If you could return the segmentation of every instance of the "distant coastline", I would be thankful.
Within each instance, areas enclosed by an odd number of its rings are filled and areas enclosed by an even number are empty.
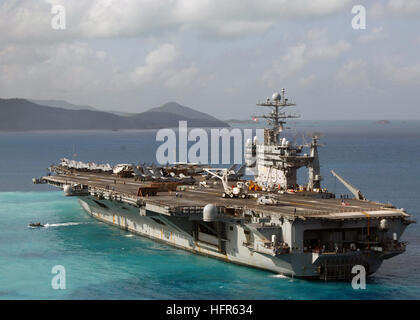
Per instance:
[[[174,128],[179,126],[179,121],[188,121],[188,127],[229,127],[229,124],[210,115],[179,104],[175,102],[169,102],[163,105],[141,113],[125,114],[118,114],[111,112],[100,111],[88,106],[79,106],[68,103],[64,101],[52,100],[44,100],[38,103],[50,104],[48,105],[41,105],[28,100],[15,98],[16,99],[0,99],[0,131],[5,132],[34,131],[59,130],[107,130],[111,131]]]
[[[252,120],[246,120],[232,119],[228,119],[230,120],[225,120],[225,122],[232,124],[253,124],[256,122]]]
[[[388,124],[392,123],[388,120],[379,120],[374,122],[376,123],[374,124]]]

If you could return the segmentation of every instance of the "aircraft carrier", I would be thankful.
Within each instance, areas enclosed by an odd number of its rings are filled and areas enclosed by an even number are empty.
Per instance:
[[[319,138],[314,136],[309,144],[297,145],[289,142],[284,135],[286,120],[299,116],[289,111],[296,105],[287,100],[284,88],[281,93],[277,93],[257,105],[271,110],[269,114],[254,117],[265,118],[269,125],[264,131],[264,141],[259,142],[257,138],[248,140],[246,144],[245,164],[241,167],[234,166],[229,169],[218,169],[199,164],[179,163],[166,166],[123,164],[117,165],[86,163],[65,159],[50,167],[51,174],[34,180],[34,183],[46,183],[63,189],[65,195],[78,197],[81,206],[89,214],[99,220],[128,231],[160,241],[175,247],[229,262],[262,269],[289,276],[327,280],[343,280],[352,278],[352,268],[356,265],[363,265],[368,275],[377,271],[383,261],[405,252],[406,243],[399,240],[407,226],[413,222],[405,211],[388,204],[377,203],[367,200],[360,191],[332,170],[332,174],[347,187],[352,197],[342,195],[338,197],[321,186],[322,179],[318,154]],[[308,178],[306,185],[297,185],[297,172],[298,168],[307,168]],[[252,179],[243,179],[245,168],[253,172]]]

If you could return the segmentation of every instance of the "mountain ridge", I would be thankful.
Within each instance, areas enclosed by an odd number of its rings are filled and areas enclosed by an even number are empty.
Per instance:
[[[155,107],[147,110],[146,112],[167,112],[174,113],[181,116],[191,119],[204,119],[215,120],[220,121],[220,120],[212,116],[189,107],[184,106],[176,102],[171,101],[164,104],[158,107]]]
[[[79,105],[73,104],[63,100],[52,100],[54,99],[48,100],[27,99],[23,99],[32,102],[39,105],[52,107],[65,109],[70,110],[85,110],[98,111],[102,111],[87,105]]]
[[[40,105],[26,99],[14,98],[12,99],[0,99],[0,131],[18,131],[41,130],[94,130],[156,129],[172,127],[178,127],[179,121],[188,120],[188,127],[230,127],[227,123],[204,113],[195,110],[178,104],[184,111],[188,111],[192,114],[202,116],[198,119],[194,118],[190,118],[182,114],[177,114],[167,107],[163,108],[159,107],[140,113],[123,116],[108,112],[95,109],[94,110],[84,109],[70,109]]]

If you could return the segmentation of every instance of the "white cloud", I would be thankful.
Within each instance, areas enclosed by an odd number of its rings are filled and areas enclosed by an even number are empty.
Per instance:
[[[0,65],[10,65],[17,64],[30,65],[36,63],[41,63],[49,58],[48,54],[43,49],[28,46],[24,46],[10,45],[11,46],[6,46],[2,48],[0,46]]]
[[[172,44],[165,43],[158,48],[150,52],[147,56],[144,65],[137,67],[131,75],[131,79],[136,87],[154,83],[159,83],[165,87],[173,89],[178,88],[187,88],[192,84],[201,85],[206,82],[206,78],[201,79],[198,74],[198,68],[192,63],[190,66],[182,67],[177,66],[178,63],[179,53],[176,47]]]
[[[420,1],[416,0],[389,0],[387,1],[378,1],[373,4],[369,9],[369,13],[375,16],[383,16],[386,14],[396,15],[411,16],[420,14]]]
[[[346,62],[336,73],[335,80],[340,84],[345,86],[350,85],[355,85],[359,87],[365,86],[365,88],[369,86],[368,72],[367,71],[368,63],[365,61],[360,59],[358,60],[351,60]]]
[[[184,88],[190,86],[197,77],[198,70],[197,69],[195,65],[191,65],[191,66],[181,70],[177,71],[171,76],[166,80],[165,85],[169,88]]]
[[[327,59],[334,58],[338,56],[342,53],[347,50],[351,47],[349,43],[344,40],[340,40],[335,43],[330,43],[327,36],[327,32],[324,28],[324,30],[310,30],[307,36],[309,44],[307,54],[308,58],[313,59]]]
[[[397,84],[402,85],[411,85],[418,86],[420,83],[420,64],[416,64],[407,66],[397,66],[393,63],[388,61],[383,63],[383,71],[387,78]]]
[[[153,81],[157,76],[161,76],[169,72],[172,67],[172,63],[177,59],[178,53],[174,45],[170,44],[163,44],[158,48],[150,52],[147,56],[145,61],[145,65],[136,68],[135,72],[132,75],[132,79],[137,83],[141,84]]]
[[[349,49],[351,46],[347,41],[341,40],[335,43],[330,43],[325,30],[311,30],[308,34],[305,42],[302,42],[288,48],[286,54],[282,56],[279,60],[274,61],[272,67],[264,73],[263,78],[264,81],[271,85],[276,81],[283,80],[295,75],[304,69],[310,61],[317,60],[324,60],[336,58]]]
[[[145,64],[139,67],[131,74],[131,78],[135,86],[140,86],[157,82],[168,88],[185,88],[192,84],[194,80],[198,85],[199,81],[198,74],[198,69],[193,63],[189,66],[185,67],[178,67],[177,65],[179,53],[176,47],[172,44],[164,44],[159,47],[148,54],[145,60]]]
[[[323,16],[342,12],[348,9],[351,0],[247,0],[171,0],[66,0],[22,0],[18,2],[11,0],[3,0],[0,6],[0,39],[11,41],[62,41],[66,39],[83,39],[100,37],[137,36],[155,34],[164,31],[174,31],[188,28],[212,34],[223,36],[233,36],[246,35],[264,32],[273,25],[285,19],[292,19]],[[59,4],[65,6],[67,13],[67,30],[63,31],[51,30],[51,4]]]
[[[408,14],[419,13],[420,11],[420,1],[416,0],[389,0],[387,4],[388,9],[398,13]]]
[[[273,67],[265,74],[265,78],[269,80],[274,77],[277,77],[281,79],[285,79],[293,75],[303,69],[307,61],[305,55],[306,50],[307,52],[307,45],[302,43],[293,46],[288,49],[286,54],[282,57],[280,61],[274,61]]]
[[[312,75],[302,77],[299,81],[299,82],[302,86],[306,86],[311,84],[316,80],[316,76],[314,74],[310,74]]]
[[[327,100],[343,101],[343,93],[358,92],[375,101],[377,92],[403,97],[416,105],[416,88],[420,83],[420,67],[415,55],[420,39],[415,19],[407,19],[419,13],[418,1],[362,1],[368,7],[367,30],[354,32],[351,28],[351,8],[356,0],[169,0],[0,0],[0,97],[20,97],[70,100],[75,103],[89,104],[102,108],[138,111],[143,108],[173,100],[202,107],[217,106],[213,110],[221,115],[235,116],[238,110],[258,98],[270,86],[277,87],[280,81],[287,87],[302,87],[298,100],[306,100],[309,91],[326,92]],[[51,30],[51,3],[64,5],[67,9],[67,31]],[[379,41],[387,37],[387,41],[380,42],[380,50],[359,44]],[[327,28],[311,30],[306,36],[299,36],[309,28]],[[387,16],[376,20],[372,14],[376,9],[376,15]],[[246,113],[254,112],[252,103]],[[389,105],[385,100],[377,108]],[[319,115],[329,113],[319,108]],[[262,72],[264,81],[256,79]],[[342,105],[352,105],[347,100]]]
[[[307,54],[308,58],[313,59],[325,59],[334,58],[338,56],[342,53],[350,48],[351,46],[347,41],[341,40],[336,43],[332,44],[327,43],[318,45],[315,45],[309,48]]]
[[[375,28],[369,33],[361,36],[357,39],[362,43],[366,43],[371,42],[377,40],[382,40],[387,38],[388,36],[388,34],[384,32],[384,28],[382,27],[379,27]]]
[[[376,17],[383,16],[385,13],[385,7],[382,2],[377,2],[373,4],[368,8],[368,15],[371,16]]]
[[[370,62],[360,59],[348,60],[336,73],[335,79],[338,84],[342,86],[355,86],[359,88],[385,90],[386,86],[391,86],[390,90],[393,90],[393,86],[397,85],[406,86],[418,86],[420,83],[420,64],[416,63],[409,65],[401,66],[402,58],[383,57],[377,61]]]
[[[78,94],[91,93],[109,89],[112,85],[115,70],[110,67],[110,62],[105,52],[93,49],[86,43],[74,42],[70,44],[61,44],[47,45],[36,48],[24,45],[4,47],[0,52],[0,96],[37,97],[44,98],[38,95],[59,94]]]

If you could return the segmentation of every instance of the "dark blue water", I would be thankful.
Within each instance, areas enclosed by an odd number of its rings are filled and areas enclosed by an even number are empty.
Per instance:
[[[406,253],[384,262],[379,272],[369,279],[366,290],[353,290],[350,284],[316,282],[280,277],[264,271],[234,265],[188,253],[114,228],[92,219],[81,210],[76,199],[63,197],[61,193],[47,186],[33,186],[30,179],[45,174],[45,168],[63,156],[88,161],[117,163],[154,161],[157,144],[154,131],[131,132],[74,132],[0,133],[0,298],[7,299],[255,299],[420,299],[420,229],[418,224],[410,225],[402,238],[410,243]],[[420,204],[418,183],[420,179],[420,122],[393,122],[388,125],[378,125],[367,122],[301,122],[296,125],[297,131],[320,133],[324,146],[320,151],[324,184],[337,193],[349,193],[329,175],[329,169],[334,169],[360,188],[369,199],[391,203],[406,210],[418,219]],[[66,290],[54,290],[51,286],[53,265],[63,265],[66,269]],[[31,229],[26,226],[33,221],[41,221],[49,226],[43,229]],[[304,172],[299,178],[304,179]]]

